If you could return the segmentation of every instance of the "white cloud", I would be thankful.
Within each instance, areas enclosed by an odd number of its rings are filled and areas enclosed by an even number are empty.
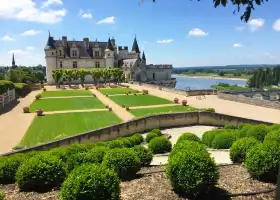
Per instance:
[[[47,7],[51,5],[57,4],[55,5],[61,5],[64,3],[60,0],[46,0],[46,1],[42,3],[42,8]]]
[[[267,51],[264,55],[269,58],[273,59],[277,57],[268,52]]]
[[[243,26],[236,26],[235,29],[237,31],[242,31],[246,28]]]
[[[235,43],[237,44],[233,44],[233,47],[243,47],[243,45],[239,43]]]
[[[207,33],[202,30],[198,28],[194,28],[190,30],[188,34],[190,36],[196,36],[201,37],[206,36],[209,34]]]
[[[97,22],[96,24],[114,24],[115,23],[116,17],[112,16],[111,17],[107,17]]]
[[[81,16],[81,18],[92,19],[93,18],[91,13],[89,12],[85,12],[85,11],[81,9],[79,12],[79,16]]]
[[[31,46],[26,46],[26,50],[33,51],[35,48]]]
[[[34,36],[39,34],[42,32],[40,30],[36,30],[32,29],[27,31],[26,31],[20,34],[22,36]]]
[[[273,27],[273,29],[276,31],[280,31],[280,19],[278,19],[274,22]]]
[[[173,39],[164,39],[166,40],[161,40],[155,41],[158,43],[163,44],[167,44],[173,42]]]
[[[258,19],[250,19],[248,22],[249,28],[250,26],[251,31],[253,31],[253,32],[258,30],[262,27],[264,26],[265,20],[261,18],[256,18]]]
[[[0,19],[15,19],[21,21],[26,21],[44,23],[51,24],[56,23],[62,21],[63,17],[65,16],[67,11],[64,8],[60,9],[51,9],[49,8],[45,9],[41,7],[42,8],[39,8],[34,0],[11,0],[9,1],[2,1],[0,5]],[[60,2],[58,1],[54,1],[54,0],[51,2]]]
[[[1,40],[6,41],[15,41],[15,39],[7,35],[6,35],[2,37]]]

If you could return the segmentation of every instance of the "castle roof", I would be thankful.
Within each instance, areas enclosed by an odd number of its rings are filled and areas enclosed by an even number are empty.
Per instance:
[[[139,47],[137,41],[136,37],[135,36],[132,48],[132,52],[133,51],[137,53],[140,53]]]
[[[114,49],[112,43],[110,39],[110,36],[107,43],[106,49],[110,49],[110,50],[114,51]]]
[[[145,54],[143,50],[142,59],[142,60],[146,60]]]

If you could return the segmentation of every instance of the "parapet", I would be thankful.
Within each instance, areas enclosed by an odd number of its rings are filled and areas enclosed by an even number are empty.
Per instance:
[[[146,65],[146,68],[152,68],[150,69],[155,68],[168,69],[172,69],[173,68],[171,64],[159,64],[153,65],[155,64],[149,64],[151,65]]]

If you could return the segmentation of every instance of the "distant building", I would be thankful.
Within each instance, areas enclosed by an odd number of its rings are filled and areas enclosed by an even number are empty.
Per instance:
[[[84,38],[83,41],[67,40],[67,36],[63,36],[61,40],[56,40],[49,34],[49,35],[45,49],[45,55],[47,67],[47,80],[48,84],[54,84],[55,82],[52,76],[52,70],[60,68],[85,68],[89,69],[100,68],[122,68],[124,71],[126,81],[133,81],[146,82],[165,85],[167,86],[174,87],[176,83],[176,80],[171,78],[172,65],[146,65],[146,57],[144,52],[141,54],[136,37],[135,38],[132,46],[132,50],[129,52],[127,46],[117,46],[114,38],[110,39],[110,37],[107,42],[99,42],[96,38],[95,42],[89,41],[89,38]],[[89,83],[93,83],[93,80],[91,76],[87,76],[85,82]]]
[[[17,68],[17,66],[15,62],[14,54],[13,52],[12,61],[12,66],[13,70],[15,68]]]

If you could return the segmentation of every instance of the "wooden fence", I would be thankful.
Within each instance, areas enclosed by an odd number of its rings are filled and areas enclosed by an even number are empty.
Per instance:
[[[11,89],[13,90],[9,90],[5,93],[1,95],[0,96],[0,110],[6,106],[7,106],[16,99],[15,90],[16,89]]]

